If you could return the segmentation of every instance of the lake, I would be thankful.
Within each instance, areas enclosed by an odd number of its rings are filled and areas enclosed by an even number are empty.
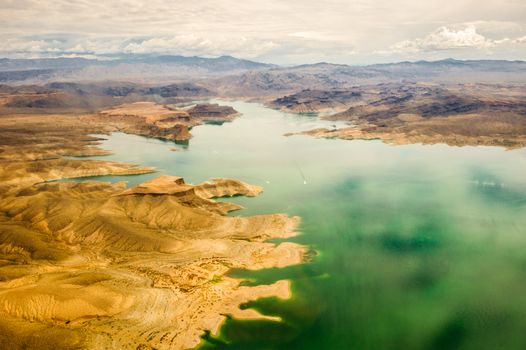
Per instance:
[[[192,129],[193,138],[186,145],[120,133],[111,134],[101,146],[115,153],[101,158],[157,167],[161,173],[183,176],[187,182],[196,184],[214,177],[231,177],[264,187],[264,193],[254,198],[235,197],[226,199],[246,208],[231,215],[249,215],[267,213],[285,213],[301,216],[299,235],[291,240],[312,248],[311,258],[305,264],[284,268],[255,271],[233,270],[230,275],[244,279],[244,285],[268,284],[285,278],[292,281],[293,297],[289,301],[272,298],[260,299],[241,306],[258,309],[261,313],[281,317],[283,322],[227,320],[217,337],[204,336],[202,349],[526,349],[526,149],[510,151],[492,147],[451,147],[444,145],[415,145],[393,146],[377,141],[318,139],[307,136],[284,137],[285,133],[343,124],[318,119],[317,115],[290,114],[269,109],[254,103],[219,101],[233,107],[244,115],[231,123],[198,126]],[[160,173],[134,176],[97,177],[103,180],[126,180],[131,185],[156,177]]]

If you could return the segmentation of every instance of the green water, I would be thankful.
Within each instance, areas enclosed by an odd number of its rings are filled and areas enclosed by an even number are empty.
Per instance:
[[[284,279],[292,280],[293,298],[285,301],[274,298],[261,299],[241,306],[283,318],[283,322],[227,320],[217,337],[206,336],[201,347],[205,349],[496,349],[526,349],[526,150],[509,151],[488,147],[449,147],[444,145],[424,146],[420,145],[390,146],[378,141],[351,141],[316,139],[305,136],[283,137],[284,133],[335,124],[318,120],[316,116],[287,114],[264,108],[260,105],[237,102],[230,104],[245,115],[231,123],[200,126],[192,130],[194,138],[177,152],[171,152],[174,143],[123,134],[113,134],[102,146],[116,153],[105,158],[158,167],[162,173],[184,176],[188,182],[196,183],[214,177],[232,177],[263,186],[266,192],[255,198],[238,197],[231,199],[247,208],[234,215],[283,212],[302,216],[300,235],[291,240],[307,245],[318,253],[309,263],[286,268],[255,271],[232,270],[231,275],[245,279],[247,285],[265,284]],[[128,177],[110,177],[111,181],[124,178],[132,184],[157,176],[157,174]]]

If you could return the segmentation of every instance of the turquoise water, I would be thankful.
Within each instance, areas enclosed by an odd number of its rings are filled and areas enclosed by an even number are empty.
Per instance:
[[[198,183],[213,177],[232,177],[263,186],[266,192],[255,198],[236,197],[231,200],[247,208],[234,215],[284,212],[302,217],[300,234],[291,240],[310,247],[318,253],[307,263],[286,268],[255,271],[234,270],[231,275],[245,279],[246,285],[265,284],[284,279],[292,280],[293,298],[285,301],[274,298],[260,299],[241,306],[283,318],[283,322],[226,320],[218,337],[204,336],[202,347],[206,349],[526,349],[526,149],[511,151],[489,147],[450,147],[443,145],[424,146],[420,145],[390,146],[378,141],[352,141],[317,139],[306,136],[283,137],[283,133],[334,125],[311,115],[286,114],[249,103],[228,103],[244,115],[230,124],[198,126],[191,131],[194,137],[187,145],[175,145],[180,151],[172,152],[175,143],[118,133],[111,135],[102,145],[115,153],[104,158],[157,167],[161,173],[183,176],[187,182]],[[135,184],[160,174],[105,178]]]

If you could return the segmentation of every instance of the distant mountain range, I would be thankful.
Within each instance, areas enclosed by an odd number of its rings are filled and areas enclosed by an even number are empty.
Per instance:
[[[526,82],[526,61],[475,60],[465,61],[450,59],[435,61],[404,62],[363,66],[354,66],[326,63],[308,64],[291,67],[284,67],[225,56],[214,58],[175,56],[149,56],[145,55],[109,60],[77,58],[15,59],[0,59],[0,83],[33,84],[44,84],[52,82],[90,82],[113,81],[147,84],[168,84],[186,81],[191,81],[223,95],[238,96],[261,96],[297,91],[308,88],[321,89],[334,89],[345,88],[359,84],[375,84],[384,82],[415,81],[456,82]]]
[[[231,74],[240,72],[273,68],[277,66],[228,56],[223,56],[215,58],[176,56],[162,55],[164,56],[135,56],[127,58],[108,60],[77,58],[10,59],[4,58],[0,60],[0,82],[13,82],[40,83],[54,81],[90,81],[113,80],[128,80],[132,81],[145,80],[157,81],[162,80],[181,80],[192,79],[215,75]]]
[[[49,58],[27,59],[12,59],[4,58],[0,59],[0,70],[4,71],[26,69],[67,69],[84,68],[88,66],[116,66],[122,64],[151,64],[155,65],[170,64],[174,64],[204,68],[214,71],[226,71],[242,69],[257,69],[275,67],[275,65],[266,64],[243,59],[238,59],[231,56],[223,56],[215,58],[209,58],[194,56],[175,56],[171,55],[151,56],[140,55],[127,58],[113,59],[105,60],[81,58]]]
[[[384,83],[415,82],[454,83],[526,83],[526,61],[490,61],[483,60],[463,61],[448,59],[439,61],[404,62],[388,64],[380,64],[365,66],[354,66],[325,63],[287,67],[272,68],[258,71],[250,71],[235,75],[208,79],[205,84],[209,89],[217,91],[230,96],[277,96],[308,89],[326,90],[337,89],[347,89],[359,85],[371,85]]]

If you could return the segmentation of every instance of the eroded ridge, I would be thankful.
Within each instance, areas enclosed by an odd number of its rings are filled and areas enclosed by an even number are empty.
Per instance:
[[[279,281],[273,284],[251,287],[240,285],[240,281],[224,275],[232,268],[256,269],[286,266],[304,261],[306,247],[288,242],[277,244],[266,242],[272,238],[293,236],[299,218],[281,214],[240,217],[225,216],[232,210],[241,209],[237,205],[215,201],[210,198],[239,195],[255,196],[263,189],[232,179],[215,179],[195,186],[185,183],[181,177],[161,176],[132,188],[126,188],[125,183],[111,183],[95,181],[73,182],[47,182],[61,178],[94,175],[129,174],[150,172],[154,169],[113,162],[62,158],[61,142],[71,151],[79,154],[90,152],[97,140],[75,132],[70,142],[66,136],[69,130],[34,117],[33,124],[28,121],[26,130],[36,133],[40,127],[53,136],[43,137],[47,144],[39,146],[35,138],[30,157],[18,155],[17,147],[5,146],[2,153],[0,179],[0,262],[0,348],[83,348],[112,349],[131,348],[182,349],[196,347],[205,329],[216,333],[226,314],[241,318],[265,317],[252,310],[239,310],[240,304],[259,297],[274,296],[285,298],[290,296],[289,281]],[[86,123],[83,117],[64,119],[69,129],[75,122]],[[86,127],[86,132],[100,131],[95,127]],[[13,127],[12,132],[23,133]]]
[[[184,109],[166,105],[162,105],[151,102],[137,102],[135,103],[125,104],[101,111],[98,114],[87,117],[90,123],[98,123],[102,124],[111,131],[116,130],[128,133],[179,141],[189,140],[192,136],[189,129],[205,122],[224,122],[231,121],[240,114],[229,106],[221,106],[217,104],[201,104],[188,108]]]
[[[335,113],[323,117],[324,119],[352,124],[348,127],[321,128],[298,133],[317,137],[349,139],[380,139],[389,144],[410,144],[414,143],[433,144],[443,143],[454,146],[479,145],[504,147],[508,149],[521,148],[526,145],[526,109],[524,89],[523,85],[487,84],[468,84],[452,85],[396,83],[356,87],[346,90],[333,90],[329,91],[307,90],[272,101],[269,106],[287,111],[322,111],[331,110]]]

